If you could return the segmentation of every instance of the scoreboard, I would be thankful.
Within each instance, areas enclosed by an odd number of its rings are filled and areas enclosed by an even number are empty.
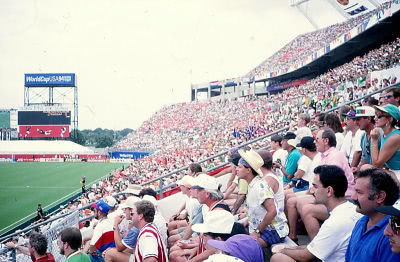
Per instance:
[[[70,125],[71,123],[71,111],[18,111],[18,125]]]

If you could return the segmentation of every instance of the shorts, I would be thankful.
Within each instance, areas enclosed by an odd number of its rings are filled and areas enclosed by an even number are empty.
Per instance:
[[[260,238],[266,243],[270,246],[274,244],[283,243],[285,239],[285,237],[281,238],[277,232],[276,230],[272,230],[267,228],[261,233]]]
[[[305,180],[301,179],[292,179],[292,183],[294,184],[293,191],[294,193],[308,190],[309,186],[309,182]]]

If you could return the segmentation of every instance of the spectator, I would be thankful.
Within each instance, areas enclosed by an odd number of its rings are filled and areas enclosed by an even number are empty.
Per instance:
[[[295,141],[296,136],[293,132],[289,132],[283,137],[282,144],[282,148],[288,152],[288,156],[285,165],[279,164],[280,163],[275,163],[275,167],[280,169],[282,172],[284,176],[283,175],[283,180],[284,184],[289,184],[294,175],[298,167],[298,162],[301,156],[301,153],[296,149],[296,145],[297,145]]]
[[[114,237],[115,244],[115,248],[109,248],[103,252],[103,256],[107,262],[112,261],[118,261],[116,262],[125,261],[129,261],[131,253],[132,255],[136,244],[139,233],[139,230],[135,226],[131,226],[126,236],[122,238],[119,228],[121,223],[125,217],[128,220],[132,220],[132,215],[134,206],[136,202],[140,201],[140,199],[134,196],[129,196],[125,202],[121,204],[121,208],[124,212],[124,216],[123,215],[115,216],[113,223]]]
[[[325,115],[324,121],[325,123],[325,127],[329,127],[330,128],[335,132],[336,140],[336,147],[339,151],[340,150],[344,139],[343,133],[344,131],[341,124],[339,117],[334,113],[329,113]]]
[[[383,234],[385,229],[389,222],[389,217],[375,210],[376,207],[393,205],[399,197],[399,189],[393,178],[380,169],[368,169],[358,173],[356,181],[356,189],[352,195],[352,199],[357,206],[357,212],[364,215],[356,224],[352,232],[346,253],[345,260],[349,262],[356,261],[400,261],[400,255],[392,253],[390,246],[389,239]]]
[[[9,242],[5,244],[9,248],[14,248],[21,252],[22,253],[31,257],[32,261],[41,262],[55,262],[54,256],[50,253],[47,252],[48,243],[46,238],[43,234],[39,233],[31,233],[31,234],[29,238],[28,247],[21,246],[16,244],[17,243]]]
[[[90,257],[85,253],[80,250],[82,245],[82,237],[81,233],[78,228],[69,227],[63,230],[60,234],[58,238],[58,245],[60,250],[60,254],[66,256],[68,262],[91,262]]]
[[[89,250],[90,256],[91,261],[104,261],[102,256],[102,252],[108,248],[115,247],[115,244],[113,231],[113,224],[107,219],[107,215],[111,207],[101,199],[97,204],[94,204],[95,212],[95,218],[99,221],[94,229],[93,236],[90,242]]]
[[[356,119],[356,111],[352,110],[345,115],[346,134],[343,141],[340,151],[344,153],[347,159],[350,166],[356,169],[359,165],[361,158],[362,153],[361,144],[361,138],[364,132],[359,129],[358,123]]]
[[[288,233],[288,229],[286,217],[283,210],[277,210],[273,191],[263,178],[263,174],[260,168],[265,163],[261,157],[257,152],[251,150],[249,151],[239,151],[242,158],[240,159],[238,173],[239,178],[245,179],[249,183],[248,193],[246,197],[246,206],[248,207],[249,225],[249,229],[250,235],[258,241],[263,248],[274,244],[283,242]]]
[[[398,88],[389,89],[384,91],[384,95],[385,101],[386,103],[391,104],[399,108],[400,106],[400,87],[396,87]]]
[[[164,262],[168,261],[168,255],[165,247],[163,243],[162,238],[157,228],[153,223],[155,213],[155,209],[152,203],[146,200],[142,200],[133,204],[135,205],[132,210],[132,221],[134,226],[140,230],[134,252],[131,256],[130,261],[136,261],[140,262],[149,261],[157,261]],[[151,260],[148,258],[154,258]]]
[[[351,233],[355,224],[360,217],[356,210],[356,206],[345,199],[345,193],[347,189],[348,182],[343,170],[336,166],[332,165],[323,165],[316,168],[311,191],[315,198],[315,203],[324,205],[330,212],[330,216],[322,225],[314,239],[306,246],[292,248],[288,247],[283,249],[271,258],[271,262],[278,261],[309,261],[317,259],[324,261],[344,261],[347,248]]]
[[[400,112],[398,108],[391,104],[389,104],[383,107],[376,106],[375,114],[376,128],[371,131],[371,150],[372,164],[376,167],[381,169],[384,165],[391,171],[395,174],[397,182],[400,181],[400,130],[395,127],[400,119]],[[378,128],[381,128],[383,131],[382,142],[380,148],[378,146],[379,131]]]
[[[375,116],[375,112],[374,108],[368,106],[356,107],[356,120],[360,128],[360,130],[365,131],[361,138],[360,146],[362,151],[361,162],[359,166],[362,166],[366,164],[372,164],[371,153],[371,141],[370,132],[374,129],[375,125],[375,121],[374,116]],[[354,167],[352,169],[353,173],[357,172],[361,169]],[[380,140],[379,143],[380,145]]]
[[[354,178],[346,158],[343,153],[336,149],[336,136],[332,129],[328,128],[319,131],[316,138],[316,146],[318,151],[321,152],[321,165],[335,165],[344,170],[346,176],[348,181],[348,187],[346,193],[347,198],[354,192]],[[319,221],[325,221],[329,215],[326,208],[322,205],[318,204],[314,204],[312,198],[303,198],[298,200],[297,205],[297,209],[301,216],[309,236],[311,240],[315,237],[319,229]]]
[[[381,213],[385,214],[390,215],[389,222],[384,231],[384,235],[389,237],[389,239],[391,247],[393,253],[395,253],[399,254],[400,252],[400,200],[397,200],[395,204],[392,206],[380,206],[375,208],[375,210]]]

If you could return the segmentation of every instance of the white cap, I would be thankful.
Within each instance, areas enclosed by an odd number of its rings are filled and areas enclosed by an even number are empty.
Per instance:
[[[128,208],[133,208],[135,203],[141,200],[139,199],[141,198],[139,198],[135,196],[130,196],[132,197],[128,197],[126,201],[121,204],[120,207],[121,209]]]
[[[211,233],[230,234],[232,231],[234,223],[235,220],[233,215],[229,212],[225,210],[213,210],[208,212],[204,218],[204,223],[202,224],[196,224],[192,226],[192,230],[196,232],[202,233],[206,233],[210,232]]]
[[[216,179],[216,178],[203,173],[200,173],[194,180],[194,182],[192,188],[197,189],[204,189],[207,191],[217,191],[219,186],[219,184]]]
[[[185,175],[181,180],[177,181],[177,185],[182,186],[188,187],[192,187],[193,186],[195,181],[194,182],[194,177],[187,175]]]
[[[140,192],[142,188],[140,185],[133,184],[129,184],[128,187],[123,193],[127,193],[135,195],[139,195]]]
[[[114,208],[117,204],[117,202],[115,198],[111,196],[106,196],[104,200],[111,208]]]

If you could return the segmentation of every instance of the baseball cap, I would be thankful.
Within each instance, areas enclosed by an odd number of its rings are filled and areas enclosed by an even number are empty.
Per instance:
[[[400,218],[400,199],[396,201],[393,206],[385,206],[375,207],[375,210],[381,213],[382,213],[394,216],[399,216]]]
[[[345,117],[354,118],[356,117],[356,111],[355,110],[351,110],[346,114],[344,114]]]
[[[104,214],[107,214],[110,209],[110,207],[107,203],[102,200],[100,200],[96,205],[96,209],[100,211]]]
[[[115,198],[111,196],[106,196],[104,201],[112,208],[114,208],[117,204],[117,202]]]
[[[186,175],[181,179],[182,180],[177,181],[177,185],[182,186],[188,187],[189,188],[193,186],[194,182],[194,178],[192,176]]]
[[[239,153],[241,157],[241,160],[239,161],[243,161],[244,159],[244,166],[246,166],[246,164],[254,170],[260,175],[263,176],[263,174],[260,168],[264,165],[264,161],[263,159],[256,151],[252,150],[242,151],[244,150],[239,150]]]
[[[374,106],[379,110],[388,113],[389,115],[397,120],[399,120],[400,118],[400,110],[395,106],[391,104],[388,104],[384,106]]]
[[[375,115],[375,109],[373,107],[367,106],[356,107],[356,114],[355,116],[356,118],[361,117],[374,117]]]
[[[217,182],[216,178],[203,173],[200,173],[195,179],[194,177],[194,182],[192,188],[195,189],[204,189],[207,191],[217,191],[219,187],[219,183]]]
[[[157,199],[154,197],[150,195],[144,195],[142,199],[142,200],[146,200],[150,202],[155,206],[153,207],[157,207]]]
[[[141,200],[139,199],[141,198],[139,198],[135,196],[131,196],[127,198],[120,206],[121,209],[129,208],[133,208],[135,203]]]
[[[283,138],[283,140],[287,140],[294,139],[296,138],[296,134],[292,132],[287,132]]]
[[[225,252],[246,262],[262,262],[264,261],[262,248],[258,241],[248,235],[242,234],[238,234],[231,237],[225,241],[213,240],[211,239],[207,241],[207,244],[214,248],[221,250]]]
[[[302,147],[300,148],[310,149],[308,150],[316,148],[316,145],[314,143],[314,138],[309,136],[306,136],[301,139],[300,143],[297,144],[296,147]]]
[[[204,223],[200,224],[196,224],[192,226],[192,230],[196,232],[203,233],[212,233],[227,234],[231,234],[235,220],[233,215],[229,212],[225,210],[213,210],[208,212],[204,218]]]

